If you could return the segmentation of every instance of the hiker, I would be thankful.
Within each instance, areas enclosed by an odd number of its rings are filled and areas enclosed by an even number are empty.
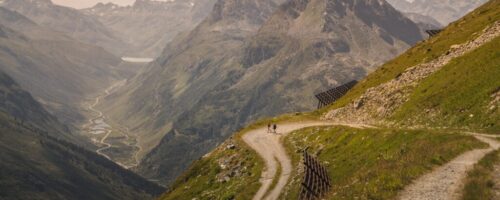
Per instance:
[[[275,124],[273,126],[274,132],[276,135],[277,131],[277,125]]]
[[[267,128],[268,126],[267,133],[271,133],[271,125],[269,122],[268,124]]]

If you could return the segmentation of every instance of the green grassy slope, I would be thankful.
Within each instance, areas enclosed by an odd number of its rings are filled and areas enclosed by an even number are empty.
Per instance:
[[[259,181],[261,171],[263,170],[263,162],[260,157],[243,142],[240,137],[236,136],[233,140],[229,140],[220,146],[209,155],[198,160],[181,176],[175,181],[169,192],[165,193],[160,199],[168,200],[187,199],[191,199],[195,198],[202,199],[251,199],[261,185]],[[235,149],[228,149],[227,146],[231,144],[235,145]],[[223,169],[221,164],[226,165]],[[230,179],[224,180],[225,176]]]
[[[469,136],[447,132],[419,130],[375,129],[359,129],[344,127],[317,127],[305,129],[291,133],[285,140],[288,152],[293,157],[293,166],[298,166],[301,156],[300,151],[309,146],[309,153],[316,154],[326,167],[332,180],[332,192],[327,195],[327,199],[392,199],[396,194],[413,180],[423,174],[430,171],[433,167],[446,163],[456,156],[470,149],[484,147],[485,145]],[[283,199],[296,199],[300,188],[301,175],[299,175],[296,168],[286,192],[282,195]]]
[[[492,95],[498,92],[500,88],[500,51],[497,49],[500,44],[500,37],[462,57],[458,58],[454,60],[437,72],[426,79],[415,89],[408,102],[398,109],[391,120],[412,124],[422,124],[428,126],[452,127],[472,129],[476,131],[484,129],[494,133],[500,134],[500,110],[497,105],[492,105]]]

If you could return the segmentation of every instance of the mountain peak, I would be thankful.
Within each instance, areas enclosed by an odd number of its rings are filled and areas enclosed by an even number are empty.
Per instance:
[[[410,12],[432,17],[441,23],[441,24],[446,25],[453,21],[458,19],[474,9],[478,7],[489,0],[473,0],[475,1],[467,0],[415,0],[411,1],[397,0],[386,0],[391,4],[397,9],[403,12]]]
[[[281,0],[262,1],[256,0],[218,0],[215,4],[211,14],[207,20],[213,23],[221,22],[224,23],[231,23],[235,22],[240,23],[242,22],[252,26],[259,26],[264,23],[267,18],[272,14],[275,9],[281,2]]]
[[[24,5],[29,4],[32,6],[39,6],[37,7],[44,6],[52,6],[54,5],[51,0],[3,0],[2,4],[7,4]]]
[[[144,10],[148,11],[163,10],[171,9],[173,8],[178,9],[182,9],[191,8],[195,6],[195,1],[191,0],[180,1],[174,0],[136,0],[132,7],[135,10]]]

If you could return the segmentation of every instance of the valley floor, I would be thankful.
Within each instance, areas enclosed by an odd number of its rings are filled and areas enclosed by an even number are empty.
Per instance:
[[[89,117],[90,118],[88,123],[83,125],[82,129],[85,135],[95,144],[100,147],[95,152],[99,154],[127,169],[135,167],[139,164],[140,161],[138,155],[141,151],[142,147],[140,146],[136,136],[132,134],[130,134],[127,127],[117,127],[110,125],[105,114],[96,108],[100,101],[102,99],[111,94],[115,90],[123,85],[127,80],[123,80],[115,83],[105,90],[101,95],[97,96],[93,102],[88,104],[87,109],[91,113]]]

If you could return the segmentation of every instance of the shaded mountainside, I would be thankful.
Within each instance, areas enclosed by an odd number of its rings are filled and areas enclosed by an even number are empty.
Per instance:
[[[162,188],[123,168],[101,156],[77,146],[68,141],[75,141],[79,138],[68,133],[66,129],[37,102],[32,98],[30,94],[21,89],[9,76],[0,71],[0,153],[0,160],[0,199],[147,199],[157,195],[162,192]]]
[[[127,43],[131,45],[132,49],[127,50],[124,54],[137,56],[156,57],[160,54],[164,47],[178,34],[192,29],[208,15],[212,8],[216,0],[190,0],[164,1],[138,0],[131,6],[122,7],[111,3],[104,4],[100,3],[93,7],[83,10],[83,12],[98,19],[107,27],[108,27]]]
[[[77,110],[85,95],[96,93],[116,79],[121,79],[123,75],[115,67],[121,62],[119,58],[99,47],[79,42],[61,33],[42,27],[18,13],[4,8],[0,8],[0,27],[3,33],[0,39],[0,68],[14,78],[21,86],[29,91],[51,112],[66,122],[72,123],[82,119]]]
[[[437,20],[440,24],[446,25],[460,18],[476,8],[488,1],[486,0],[414,0],[410,2],[406,0],[386,0],[390,3],[397,9],[403,12],[417,13],[425,16],[429,16]]]
[[[75,136],[63,134],[63,132],[68,132],[68,130],[64,125],[60,124],[56,118],[52,116],[35,100],[32,97],[29,93],[21,89],[13,79],[2,71],[0,71],[0,111],[14,119],[24,124],[30,125],[44,130],[48,130],[52,133],[54,133],[53,137],[59,137],[71,141],[76,142],[79,138]]]
[[[161,57],[143,73],[130,82],[122,92],[110,97],[106,106],[115,117],[141,132],[158,132],[157,137],[166,133],[157,148],[147,155],[138,171],[147,176],[169,182],[192,162],[229,136],[233,132],[249,122],[264,116],[271,116],[279,113],[310,110],[316,105],[312,97],[314,93],[351,80],[361,78],[379,64],[396,56],[405,49],[422,39],[419,28],[411,21],[395,10],[384,1],[324,1],[320,0],[302,1],[290,1],[278,7],[279,2],[273,3],[266,1],[235,0],[217,2],[211,15],[193,31],[180,37],[168,46]],[[130,112],[136,114],[126,119],[119,116],[130,116]],[[129,102],[133,102],[129,108],[122,106]],[[148,115],[150,120],[143,120]]]
[[[51,2],[51,0],[4,0],[0,5],[1,6],[18,12],[32,20],[38,24],[52,29],[61,32],[82,42],[103,47],[107,50],[117,55],[121,55],[127,46],[124,42],[119,39],[113,32],[95,18],[86,15],[75,9],[56,5]]]
[[[255,192],[254,184],[259,181],[260,175],[265,168],[262,164],[263,160],[256,160],[252,158],[259,155],[242,142],[241,136],[247,132],[260,128],[264,129],[267,123],[298,124],[316,119],[325,118],[352,123],[375,123],[373,128],[352,128],[344,126],[335,126],[313,127],[293,132],[282,139],[292,160],[293,169],[290,178],[279,199],[298,199],[303,176],[301,153],[305,148],[325,166],[331,179],[332,189],[326,194],[325,199],[394,199],[407,186],[424,175],[472,149],[484,149],[488,146],[463,132],[484,132],[499,133],[500,112],[499,81],[500,72],[498,66],[500,56],[497,47],[500,41],[500,0],[492,0],[458,21],[449,25],[442,33],[416,45],[405,53],[381,66],[361,81],[345,96],[329,107],[309,113],[287,115],[256,121],[220,145],[213,151],[194,162],[188,170],[176,180],[169,191],[162,195],[161,199],[175,199],[185,194],[189,197],[215,198],[240,197],[241,190],[248,188]],[[426,63],[440,60],[444,57],[452,58],[446,62],[441,63],[439,69],[422,76],[419,70],[428,68]],[[418,80],[396,91],[389,87],[395,81],[410,80],[409,76]],[[371,116],[376,121],[359,121],[364,115]],[[390,115],[383,115],[391,106],[395,107]],[[410,94],[398,96],[391,98],[399,94]],[[243,171],[243,174],[233,173]],[[398,102],[402,98],[404,102]]]

